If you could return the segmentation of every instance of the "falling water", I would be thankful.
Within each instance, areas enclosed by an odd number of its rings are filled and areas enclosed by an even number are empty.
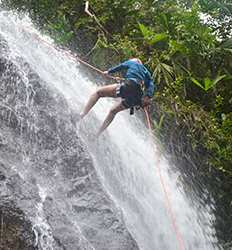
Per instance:
[[[211,207],[207,205],[203,206],[196,200],[192,200],[186,194],[178,180],[181,173],[173,170],[173,166],[166,158],[164,153],[160,153],[158,144],[154,147],[145,125],[135,115],[131,117],[127,111],[120,113],[99,140],[93,140],[94,135],[115,100],[105,99],[99,101],[86,118],[77,124],[77,132],[85,142],[103,186],[123,215],[127,227],[141,249],[145,250],[178,249],[178,244],[167,209],[166,201],[157,170],[160,168],[169,194],[177,225],[185,245],[185,249],[201,250],[206,249],[219,249],[213,223],[215,219]],[[88,79],[81,71],[77,62],[66,51],[57,49],[52,39],[41,34],[32,24],[28,16],[21,19],[9,12],[0,11],[0,33],[8,43],[11,52],[9,57],[17,64],[18,56],[23,57],[30,66],[48,86],[63,95],[67,101],[70,109],[80,112],[90,94],[97,88],[96,84]],[[37,180],[39,193],[41,200],[37,204],[37,217],[33,220],[36,240],[40,242],[41,249],[53,249],[52,231],[43,214],[43,202],[46,196],[55,192],[52,180]],[[20,167],[15,170],[24,176],[32,175],[38,179],[32,170],[27,168],[26,172]],[[67,203],[64,196],[56,205],[65,207]],[[72,216],[73,225],[78,224]],[[43,234],[47,234],[45,243]]]

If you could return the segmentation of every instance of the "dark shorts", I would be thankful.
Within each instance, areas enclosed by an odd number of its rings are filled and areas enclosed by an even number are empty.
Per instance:
[[[142,105],[141,101],[142,101],[143,92],[140,85],[129,80],[124,80],[126,81],[121,82],[116,89],[116,93],[117,97],[121,97],[123,99],[122,102],[123,106],[127,108],[130,108],[136,106],[140,106]]]

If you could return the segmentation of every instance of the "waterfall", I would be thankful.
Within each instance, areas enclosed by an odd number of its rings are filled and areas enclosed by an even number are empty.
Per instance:
[[[130,116],[128,111],[124,111],[118,114],[110,126],[98,140],[93,139],[96,132],[107,113],[114,103],[118,101],[103,97],[93,108],[83,121],[78,122],[73,132],[73,137],[78,135],[84,143],[84,149],[89,155],[101,184],[102,188],[114,205],[116,218],[122,218],[122,225],[124,224],[138,245],[139,249],[148,250],[174,250],[179,248],[167,209],[165,197],[157,171],[159,166],[167,187],[172,207],[180,233],[184,241],[185,249],[202,250],[219,249],[213,225],[215,219],[212,206],[204,205],[190,197],[184,191],[183,185],[178,181],[181,174],[168,159],[165,153],[161,152],[158,141],[154,145],[145,124],[138,117],[142,111],[138,111],[134,116]],[[53,92],[54,98],[59,94],[63,98],[72,112],[79,113],[83,108],[89,96],[97,87],[96,83],[87,78],[69,52],[57,48],[52,39],[40,33],[27,17],[20,18],[15,14],[5,11],[0,11],[0,34],[7,42],[10,51],[8,57],[16,66],[27,89],[33,88],[28,81],[26,69],[21,64],[19,58],[22,58],[39,77],[45,86]],[[31,218],[36,237],[36,245],[43,249],[59,249],[53,240],[63,233],[59,232],[54,238],[55,220],[51,227],[51,221],[47,220],[48,214],[57,210],[62,211],[56,219],[62,220],[62,216],[71,224],[66,224],[66,230],[73,230],[80,239],[78,249],[103,249],[95,236],[94,240],[89,240],[88,235],[85,231],[90,226],[98,232],[98,223],[90,222],[87,218],[83,218],[70,211],[76,208],[80,209],[79,199],[73,200],[67,196],[68,190],[73,179],[69,182],[68,178],[63,178],[61,169],[51,165],[51,169],[33,167],[32,161],[24,155],[23,164],[14,165],[13,169],[24,180],[28,182],[33,178],[35,182],[35,188],[40,199],[31,201],[34,205]],[[33,92],[31,90],[26,98],[27,107],[30,108]],[[91,186],[93,193],[99,189],[99,184]],[[54,200],[53,205],[49,204],[49,196]],[[50,207],[45,209],[44,205],[45,199]],[[31,129],[38,130],[38,127],[31,124]],[[90,205],[92,201],[90,199],[85,201]],[[68,249],[76,249],[67,244]],[[129,249],[137,249],[135,244]],[[120,227],[115,227],[115,230],[120,230]],[[75,233],[71,237],[74,241]],[[114,249],[121,249],[114,245]],[[64,230],[63,234],[69,234]],[[105,238],[107,242],[107,232]]]

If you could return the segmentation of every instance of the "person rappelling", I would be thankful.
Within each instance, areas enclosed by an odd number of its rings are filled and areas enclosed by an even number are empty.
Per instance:
[[[91,95],[83,111],[80,115],[82,120],[86,116],[91,109],[101,97],[109,97],[116,98],[121,97],[121,101],[111,108],[108,114],[100,128],[97,134],[98,137],[110,124],[114,118],[117,113],[124,110],[129,109],[131,114],[133,113],[134,107],[140,107],[144,108],[151,104],[151,100],[154,93],[154,83],[152,79],[149,71],[143,64],[141,60],[137,58],[133,58],[126,61],[104,72],[104,74],[112,74],[117,72],[124,71],[123,79],[117,84],[112,84],[98,88],[98,90]]]

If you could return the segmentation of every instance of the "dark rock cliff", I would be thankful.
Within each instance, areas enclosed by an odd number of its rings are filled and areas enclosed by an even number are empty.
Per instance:
[[[44,245],[51,246],[55,249],[89,249],[110,250],[117,249],[134,250],[139,248],[127,229],[120,211],[103,188],[88,151],[78,135],[75,127],[71,121],[74,114],[61,94],[54,90],[49,89],[47,85],[30,67],[21,57],[11,58],[7,42],[0,36],[0,180],[0,241],[1,249],[42,249]]]

